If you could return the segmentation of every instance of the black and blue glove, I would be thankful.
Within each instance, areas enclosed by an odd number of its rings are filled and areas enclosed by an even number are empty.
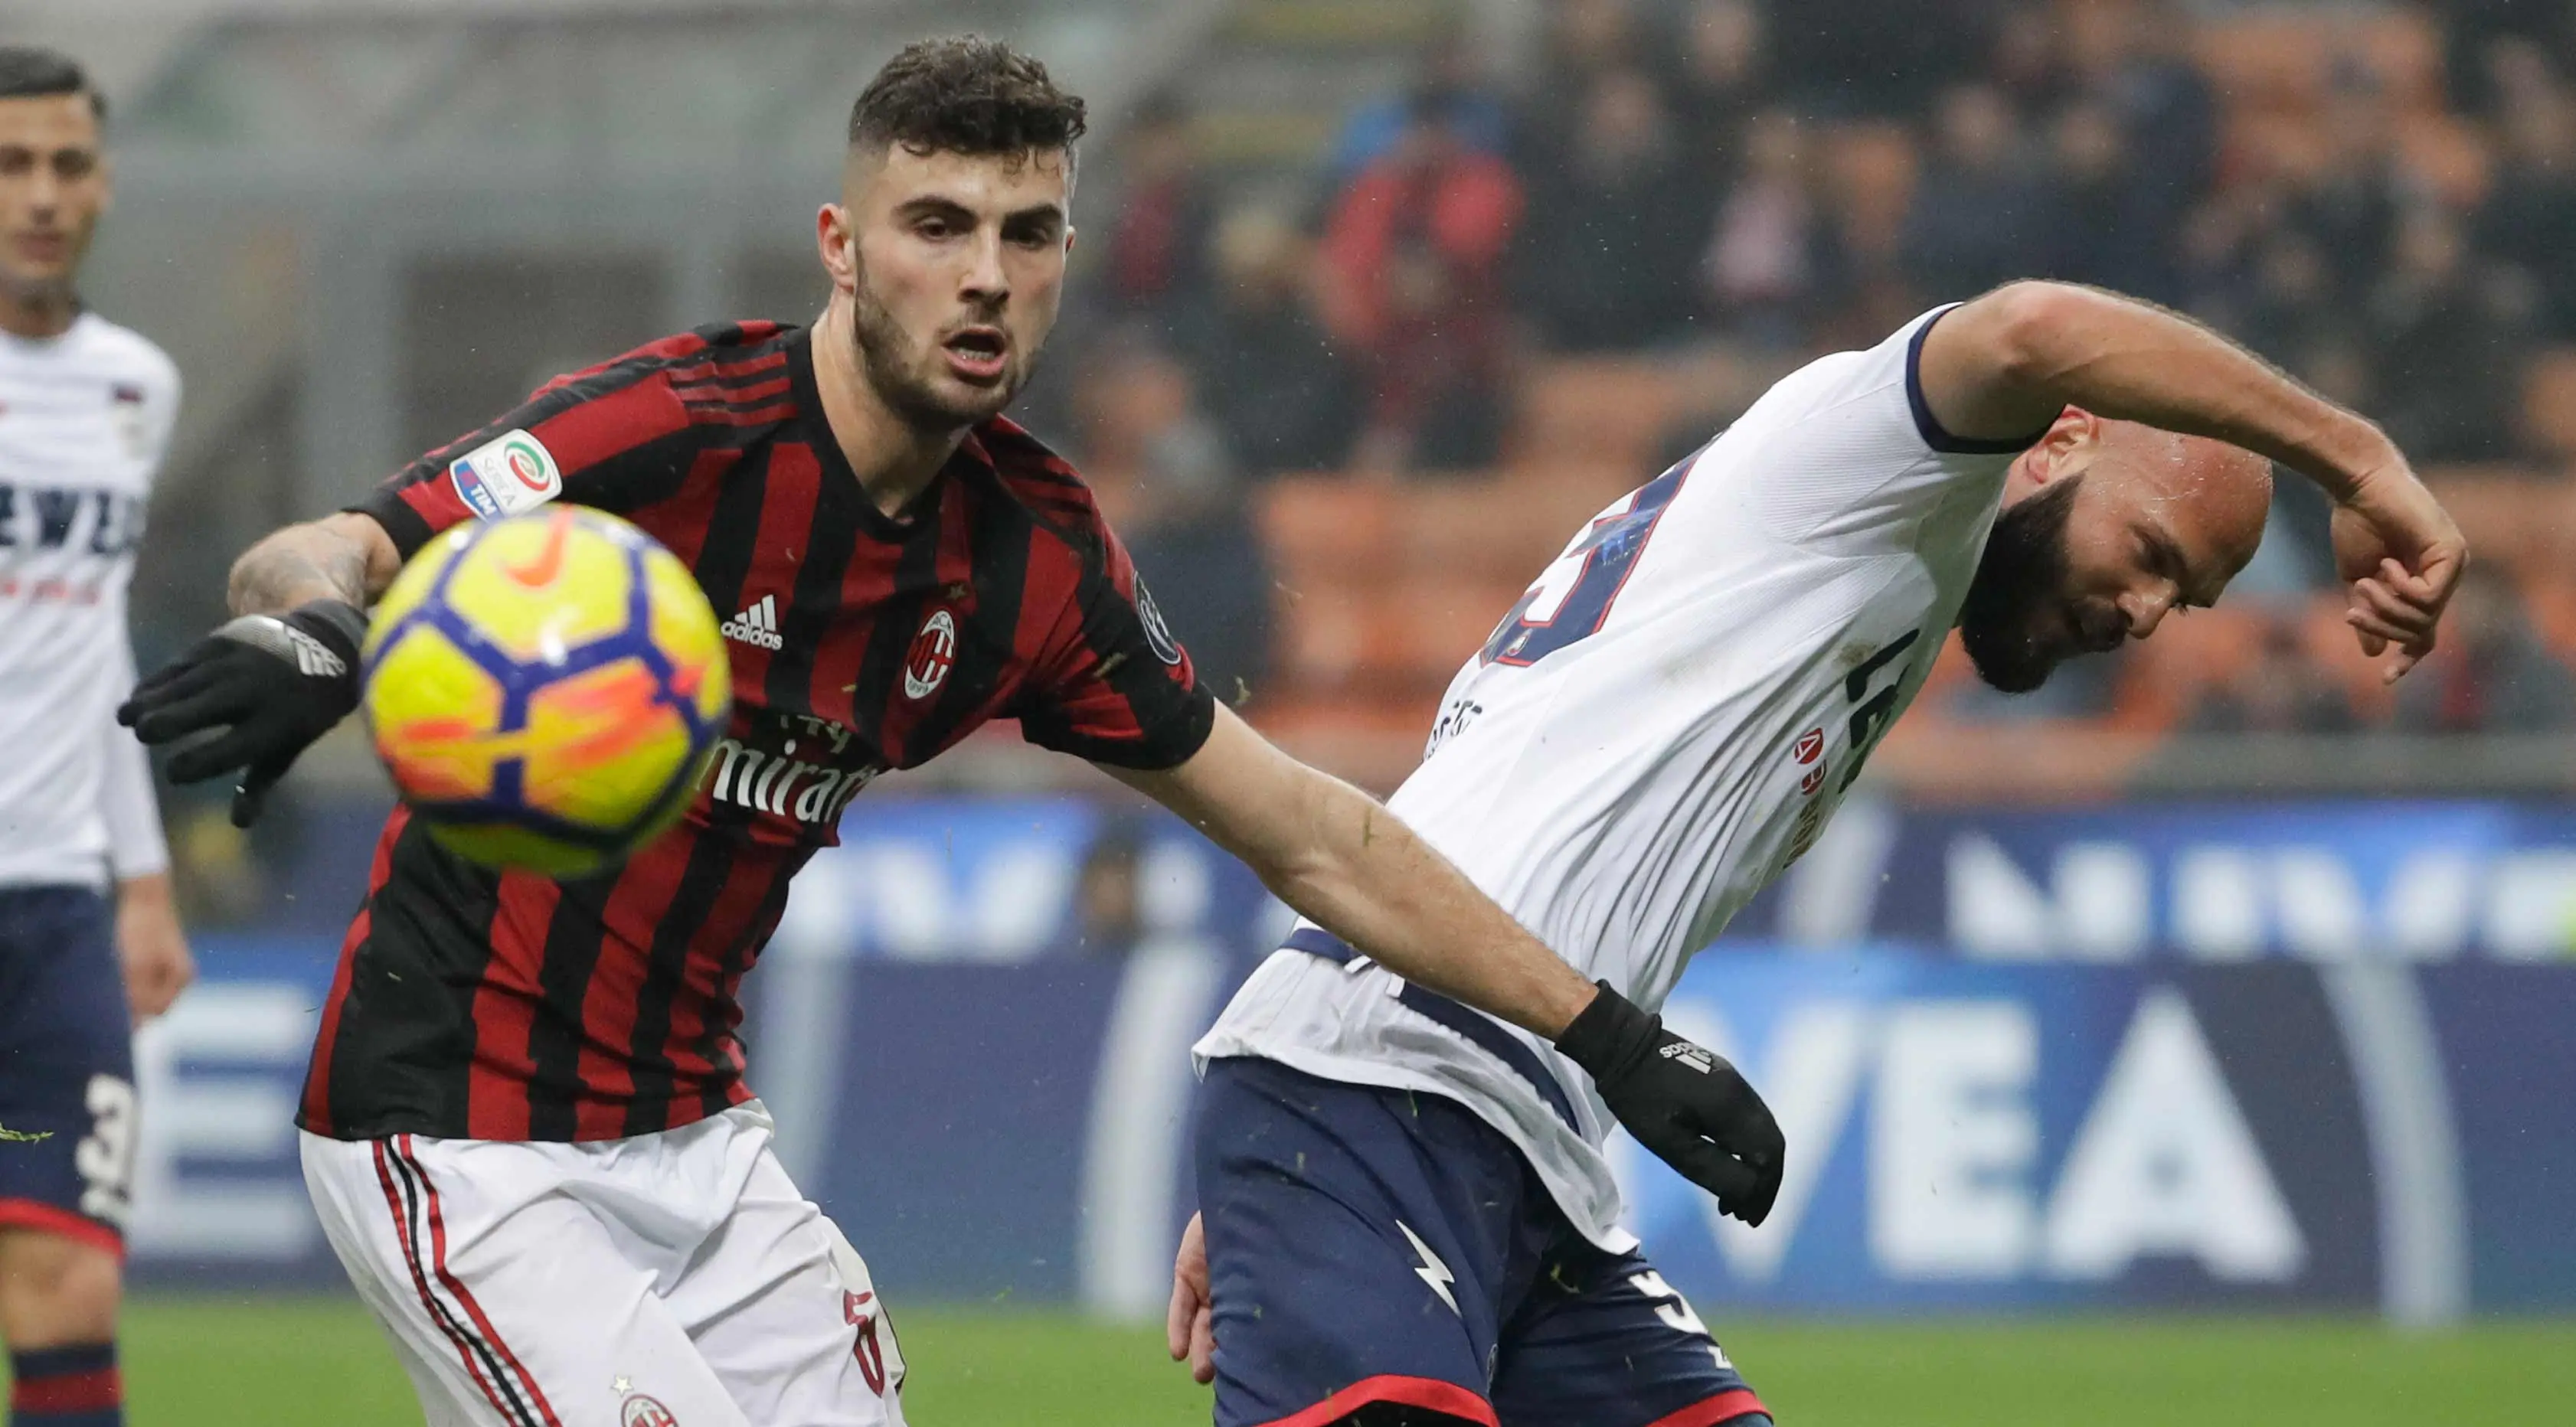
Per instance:
[[[327,599],[308,603],[283,616],[249,615],[231,620],[139,684],[116,714],[145,744],[164,745],[220,728],[221,733],[183,747],[169,758],[165,771],[174,783],[196,783],[238,768],[242,771],[231,810],[233,824],[247,828],[256,818],[266,794],[306,748],[351,712],[360,700],[359,652],[367,629],[367,615],[349,603]]]

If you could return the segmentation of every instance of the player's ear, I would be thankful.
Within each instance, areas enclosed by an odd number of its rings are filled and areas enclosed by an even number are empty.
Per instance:
[[[2101,435],[2101,419],[2082,408],[2070,405],[2064,408],[2039,441],[2029,451],[2023,464],[2030,479],[2039,485],[2080,472],[2090,461]]]
[[[817,218],[818,254],[836,289],[842,291],[854,291],[857,283],[853,244],[855,240],[854,224],[848,209],[839,203],[826,203],[820,207]]]

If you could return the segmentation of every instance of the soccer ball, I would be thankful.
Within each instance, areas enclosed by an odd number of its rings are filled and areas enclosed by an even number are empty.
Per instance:
[[[441,535],[412,559],[377,606],[363,651],[363,707],[377,750],[402,796],[440,844],[475,863],[571,878],[623,859],[672,825],[684,810],[730,709],[730,669],[714,613],[687,566],[633,525],[595,510],[560,505],[496,522],[468,522]]]

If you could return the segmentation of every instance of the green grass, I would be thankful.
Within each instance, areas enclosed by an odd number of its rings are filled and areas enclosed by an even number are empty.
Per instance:
[[[1788,1427],[2424,1427],[2500,1427],[2576,1420],[2576,1322],[2498,1323],[2450,1334],[2398,1337],[2367,1323],[2312,1319],[2177,1320],[1919,1326],[1737,1323],[1724,1332],[1729,1349]],[[353,1299],[153,1299],[133,1306],[124,1355],[135,1427],[342,1427],[419,1422],[408,1386],[371,1322]],[[897,1311],[912,1372],[906,1410],[917,1427],[1191,1427],[1208,1421],[1206,1394],[1163,1358],[1159,1329],[1106,1328],[1048,1314],[919,1308]]]

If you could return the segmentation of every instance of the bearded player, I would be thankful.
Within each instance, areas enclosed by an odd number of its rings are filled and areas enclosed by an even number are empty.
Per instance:
[[[1253,866],[1293,907],[1418,979],[1545,1036],[1648,1019],[1585,981],[1364,796],[1275,752],[1207,694],[1073,470],[1000,414],[1026,378],[1058,311],[1081,102],[1008,47],[969,37],[911,45],[875,76],[854,107],[839,201],[820,208],[815,239],[833,294],[811,330],[742,323],[674,337],[551,385],[518,410],[422,459],[356,507],[266,538],[234,567],[235,620],[139,688],[124,714],[153,743],[205,734],[169,761],[181,781],[241,770],[236,817],[354,704],[363,609],[438,529],[563,498],[621,513],[688,562],[725,621],[737,704],[726,744],[682,826],[613,871],[574,881],[479,869],[445,853],[399,810],[387,825],[323,1015],[299,1118],[306,1180],[334,1248],[397,1345],[434,1424],[899,1423],[902,1362],[862,1262],[779,1168],[766,1115],[743,1082],[737,986],[779,921],[791,875],[832,838],[841,808],[881,771],[924,763],[991,718],[1016,718],[1028,740],[1099,763],[1182,814]],[[1656,1058],[1595,1071],[1630,1090],[1643,1142],[1756,1180],[1775,1174],[1779,1132],[1741,1080]]]
[[[1781,381],[1720,437],[1592,521],[1519,603],[1450,687],[1424,760],[1388,806],[1605,992],[1651,1010],[1743,904],[1808,847],[1955,627],[1981,676],[2005,691],[2034,690],[2064,658],[2150,636],[2167,616],[2212,603],[2257,549],[2270,499],[2270,457],[2315,481],[2335,502],[2336,546],[2361,647],[2395,678],[2425,653],[2466,554],[2458,532],[2384,435],[2187,320],[2096,290],[2029,282],[1921,316],[1872,349],[1826,357]],[[1694,1314],[1638,1252],[1600,1144],[1636,1107],[1594,1068],[1657,1053],[1639,1027],[1578,1024],[1554,1044],[1456,1007],[1311,923],[1257,970],[1197,1048],[1206,1079],[1196,1136],[1199,1203],[1176,1267],[1170,1347],[1217,1387],[1217,1424],[1499,1424],[1503,1427],[1713,1427],[1763,1411]],[[1757,1221],[1769,1195],[1719,1186],[1721,1209]]]
[[[134,1024],[166,1010],[194,974],[171,898],[167,859],[145,751],[109,717],[134,680],[125,609],[149,492],[178,410],[179,373],[155,344],[84,306],[75,279],[110,196],[102,100],[70,58],[44,49],[0,46],[0,741],[13,755],[0,770],[0,1125],[14,1134],[0,1145],[0,1327],[11,1353],[10,1421],[20,1427],[112,1427],[124,1419],[115,1343],[137,1126],[131,1038]]]

